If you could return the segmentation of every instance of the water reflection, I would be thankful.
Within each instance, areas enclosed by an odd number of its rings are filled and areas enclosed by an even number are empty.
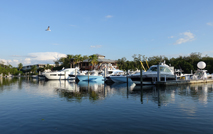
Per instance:
[[[20,84],[21,80],[20,78],[13,78],[9,77],[7,78],[0,78],[0,93],[4,91],[5,90],[12,90],[11,85],[18,84],[19,88],[23,88],[21,86],[21,82]]]
[[[208,102],[208,98],[212,97],[212,93],[213,89],[212,91],[213,87],[213,84],[208,83],[206,84],[200,84],[190,85],[190,93],[189,93],[191,97],[195,100],[199,100],[200,103],[207,104]]]
[[[189,133],[196,132],[211,133],[213,129],[212,124],[212,106],[213,94],[212,90],[213,84],[206,84],[188,85],[161,87],[149,86],[138,86],[132,83],[127,85],[127,83],[107,85],[102,82],[95,82],[91,83],[85,82],[76,83],[72,81],[45,81],[33,80],[29,78],[15,78],[11,79],[0,79],[0,102],[2,102],[0,106],[0,116],[1,120],[0,127],[2,133],[13,133],[17,132],[24,133],[28,133],[37,130],[42,130],[35,133],[44,133],[48,132],[57,133],[61,132],[65,133],[69,132],[74,133],[87,133],[89,129],[91,133],[99,133],[103,132],[118,133],[138,133],[142,132],[147,133]]]
[[[171,105],[177,102],[184,102],[179,106],[185,109],[192,107],[191,109],[196,106],[190,105],[189,107],[187,102],[197,102],[206,105],[212,101],[213,91],[213,83],[197,84],[190,85],[172,86],[165,87],[147,86],[138,86],[133,83],[127,85],[127,83],[120,83],[122,84],[115,83],[111,85],[106,85],[103,81],[93,82],[86,82],[88,81],[76,83],[73,81],[60,80],[52,81],[39,81],[38,79],[22,78],[18,78],[0,78],[0,93],[2,93],[6,90],[13,90],[17,89],[20,90],[24,89],[30,94],[34,94],[51,97],[58,97],[63,98],[69,102],[75,101],[80,102],[84,100],[90,100],[91,102],[95,102],[100,101],[113,96],[122,96],[122,98],[127,98],[136,100],[142,104],[154,103],[160,106],[158,107]]]

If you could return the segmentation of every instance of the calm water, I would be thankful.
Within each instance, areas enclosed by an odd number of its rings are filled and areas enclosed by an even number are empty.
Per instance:
[[[85,82],[75,83],[71,81],[40,81],[22,78],[15,78],[11,79],[0,79],[0,134],[11,134],[18,133],[22,134],[73,133],[101,133],[105,134],[112,133],[121,134],[128,133],[213,133],[213,84],[175,86],[171,86],[164,88],[157,88],[154,86],[144,86],[143,90],[133,84],[125,85],[127,84],[118,84],[108,85],[101,83],[89,83]]]

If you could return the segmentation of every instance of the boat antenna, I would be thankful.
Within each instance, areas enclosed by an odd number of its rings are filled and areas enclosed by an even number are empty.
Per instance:
[[[149,67],[147,59],[146,58],[146,63],[149,70]]]

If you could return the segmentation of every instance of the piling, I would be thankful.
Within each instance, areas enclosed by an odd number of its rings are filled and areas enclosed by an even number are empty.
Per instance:
[[[140,69],[140,83],[142,86],[143,82],[142,73],[142,69]]]
[[[160,97],[160,89],[156,89],[158,90],[158,106],[161,106]]]
[[[76,68],[75,71],[75,79],[76,81],[77,70]]]
[[[160,82],[160,65],[158,63],[157,68],[157,81]]]
[[[128,68],[127,70],[126,76],[127,80],[127,88],[128,86]]]
[[[143,86],[141,84],[141,104],[143,104]]]
[[[106,81],[106,68],[104,68],[104,81]]]
[[[89,82],[89,69],[88,71],[88,84]]]

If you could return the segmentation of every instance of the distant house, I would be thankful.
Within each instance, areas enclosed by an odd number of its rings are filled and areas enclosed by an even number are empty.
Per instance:
[[[115,60],[105,59],[105,56],[104,55],[96,54],[98,58],[98,63],[94,68],[97,69],[103,69],[101,68],[105,65],[108,65],[113,66],[117,68],[116,64],[117,66],[117,61]],[[89,59],[88,59],[84,60],[85,61],[79,63],[79,66],[80,70],[89,70],[93,69],[93,66],[92,65],[89,61]],[[73,60],[75,59],[71,59],[71,62],[75,61]]]
[[[27,71],[27,70],[31,70],[32,66],[36,66],[37,68],[37,69],[46,67],[48,64],[33,64],[35,65],[30,65],[24,66],[23,65],[22,70]],[[54,64],[50,64],[48,65],[55,66],[55,64]]]

